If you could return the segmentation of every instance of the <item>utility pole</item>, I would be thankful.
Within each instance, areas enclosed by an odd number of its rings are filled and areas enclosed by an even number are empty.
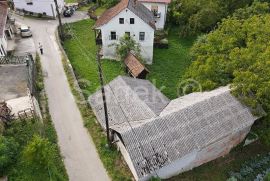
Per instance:
[[[60,38],[63,38],[63,27],[61,19],[61,15],[60,14],[57,0],[54,0],[56,10],[59,22],[59,25],[60,29],[59,27],[60,34]]]
[[[105,91],[104,86],[103,74],[100,61],[100,57],[99,52],[100,48],[98,48],[97,55],[97,62],[99,74],[100,81],[101,87],[102,95],[104,110],[106,126],[106,127],[107,142],[110,149],[111,146],[110,133],[109,128],[108,111],[107,107]]]

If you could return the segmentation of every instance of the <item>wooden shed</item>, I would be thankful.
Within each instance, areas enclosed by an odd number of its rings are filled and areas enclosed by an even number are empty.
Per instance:
[[[125,59],[124,61],[126,68],[126,72],[131,76],[135,78],[144,79],[146,78],[146,76],[149,72],[148,70],[139,60],[133,53],[129,53]]]

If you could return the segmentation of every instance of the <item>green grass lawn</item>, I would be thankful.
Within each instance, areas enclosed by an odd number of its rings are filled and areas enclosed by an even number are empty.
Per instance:
[[[65,3],[77,3],[79,1],[77,0],[65,0]]]
[[[90,20],[82,20],[82,21],[70,24],[64,28],[71,30],[71,33],[75,35],[73,38],[64,42],[64,48],[70,60],[75,71],[76,75],[79,80],[80,84],[84,84],[81,87],[86,95],[87,96],[95,92],[100,85],[98,75],[96,60],[96,51],[97,49],[95,43],[95,37],[94,32],[90,29],[94,25],[94,21]],[[104,73],[108,82],[113,79],[120,74],[124,74],[121,68],[119,62],[106,60],[102,60],[102,64]]]
[[[183,39],[178,37],[176,29],[172,29],[170,32],[169,41],[169,49],[154,49],[154,60],[153,65],[148,66],[150,73],[148,77],[149,81],[156,82],[157,87],[161,89],[164,94],[170,98],[175,98],[177,95],[177,90],[176,88],[179,82],[180,77],[184,72],[186,68],[190,65],[191,61],[189,57],[189,50],[192,45],[195,38],[187,38]],[[67,29],[71,29],[71,33],[76,37],[64,42],[64,47],[70,60],[77,75],[78,79],[88,80],[91,84],[82,86],[87,95],[94,93],[99,86],[99,81],[97,72],[96,55],[96,50],[94,32],[91,31],[91,27],[94,25],[94,21],[90,20],[84,20],[79,22],[73,23],[66,26]],[[111,80],[120,74],[124,74],[119,62],[107,60],[103,60],[102,64],[105,76],[107,78],[107,82]],[[80,81],[82,84],[86,81]]]
[[[157,88],[159,88],[168,98],[173,99],[177,97],[177,87],[179,83],[179,80],[181,76],[185,71],[187,67],[191,64],[191,60],[189,55],[189,51],[196,37],[186,38],[179,38],[177,31],[178,30],[174,28],[169,31],[169,38],[168,36],[169,44],[169,49],[154,49],[154,56],[153,65],[148,66],[150,73],[147,78],[151,81],[156,84]]]

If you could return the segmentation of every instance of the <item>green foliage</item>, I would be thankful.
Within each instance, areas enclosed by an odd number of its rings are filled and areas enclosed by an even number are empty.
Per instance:
[[[116,44],[116,49],[117,55],[118,55],[120,60],[123,61],[125,59],[129,52],[133,52],[136,56],[141,58],[141,54],[140,56],[141,51],[140,44],[136,42],[133,38],[134,37],[127,36],[129,35],[124,35],[124,36],[120,38],[120,40],[118,44]]]
[[[233,17],[237,18],[238,19],[246,19],[255,15],[261,15],[269,13],[270,9],[270,7],[269,3],[265,2],[254,1],[254,2],[251,6],[244,8],[242,8],[237,10],[233,13]]]
[[[266,154],[268,155],[258,156],[242,164],[241,168],[236,172],[230,171],[229,174],[231,178],[235,178],[239,181],[254,180],[254,181],[258,180],[262,180],[266,174],[267,173],[269,172],[270,162],[270,153]],[[260,178],[262,179],[259,179]]]
[[[270,172],[269,172],[264,179],[264,181],[270,181]]]
[[[270,79],[270,51],[269,47],[270,43],[270,21],[269,23],[270,14],[265,13],[269,10],[268,4],[255,2],[252,6],[236,12],[235,15],[224,20],[222,22],[217,29],[209,34],[200,37],[193,47],[191,53],[194,61],[184,76],[184,79],[192,78],[199,82],[202,86],[203,90],[209,90],[229,84],[232,86],[234,95],[235,95],[245,104],[253,108],[257,108],[260,104],[268,114],[270,110],[270,99],[269,95],[270,85],[269,83]],[[266,122],[265,127],[261,130],[259,130],[264,132],[259,134],[265,142],[270,144],[270,129],[269,118],[265,118],[263,122]],[[199,91],[194,89],[191,91]],[[257,14],[262,13],[262,15]]]
[[[59,172],[54,162],[57,158],[57,149],[55,145],[51,143],[48,139],[41,138],[40,136],[35,135],[32,139],[26,146],[23,151],[22,158],[22,162],[26,164],[33,172],[44,173],[48,173],[47,176],[48,177],[53,180],[64,180],[64,179]]]
[[[1,136],[0,137],[0,177],[4,175],[8,169],[9,168],[16,162],[18,151],[18,143],[12,138],[8,138]]]
[[[171,3],[170,8],[171,9],[170,14],[170,22],[174,24],[178,24],[180,28],[180,32],[182,36],[193,35],[195,34],[208,32],[212,30],[221,19],[229,15],[237,9],[245,6],[251,3],[253,0],[225,0],[227,1],[221,0],[176,0]]]
[[[270,52],[267,46],[269,43],[270,24],[268,20],[270,17],[268,14],[263,16],[254,16],[243,21],[235,18],[230,18],[223,21],[223,22],[217,30],[202,38],[195,44],[192,50],[192,55],[195,61],[186,73],[185,78],[194,78],[202,84],[203,89],[207,90],[215,88],[219,86],[226,85],[233,82],[233,86],[237,95],[241,96],[244,102],[253,107],[255,107],[260,101],[268,110],[270,107],[270,100],[266,99],[268,94],[267,91],[270,88],[268,84],[269,80],[269,58]],[[253,97],[249,96],[253,93]]]

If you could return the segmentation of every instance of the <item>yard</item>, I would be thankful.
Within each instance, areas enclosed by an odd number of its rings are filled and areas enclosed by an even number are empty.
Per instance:
[[[97,72],[96,55],[95,36],[93,31],[89,31],[95,22],[91,20],[84,20],[82,21],[66,25],[65,27],[67,31],[74,35],[73,38],[64,42],[64,48],[72,64],[81,85],[87,96],[95,92],[99,86],[99,81]],[[148,66],[150,72],[148,79],[157,85],[165,95],[171,98],[175,98],[177,95],[177,90],[176,88],[179,83],[180,77],[188,66],[190,65],[191,61],[189,57],[188,52],[195,38],[179,39],[176,29],[171,29],[169,39],[170,45],[169,49],[154,49],[154,64]],[[118,75],[124,73],[119,62],[108,60],[103,60],[102,63],[103,69],[107,83]]]
[[[176,29],[170,29],[169,38],[169,49],[154,49],[154,60],[153,65],[148,66],[150,73],[148,77],[149,80],[156,84],[166,96],[172,99],[177,97],[177,86],[182,75],[191,62],[189,55],[189,51],[195,39],[196,38],[189,38],[183,39],[179,38]],[[99,83],[96,60],[96,50],[94,32],[90,30],[94,23],[92,20],[85,20],[67,25],[65,27],[70,33],[74,35],[72,39],[66,40],[63,45],[70,60],[85,96],[87,96],[95,92],[99,87]],[[231,154],[194,169],[194,170],[179,175],[168,180],[173,181],[184,180],[217,181],[227,180],[229,170],[237,171],[240,167],[242,163],[259,154],[264,154],[270,151],[270,149],[259,143],[255,143],[243,148],[239,147],[233,150]],[[102,60],[102,65],[106,80],[106,84],[120,74],[124,74],[123,70],[119,62],[107,60]],[[111,163],[115,163],[104,150],[100,146],[101,142],[97,146],[103,162],[108,170],[113,173],[115,167],[110,165]],[[93,137],[97,140],[97,136],[102,134],[100,129],[97,130]],[[130,174],[128,174],[123,177],[118,174],[123,181]],[[92,117],[91,120],[91,126],[97,127],[93,122]],[[112,159],[116,159],[119,165],[119,157]],[[95,132],[94,128],[88,128],[94,132]],[[125,168],[119,168],[124,172]],[[116,173],[114,178],[118,178]],[[102,141],[104,144],[105,139]]]

